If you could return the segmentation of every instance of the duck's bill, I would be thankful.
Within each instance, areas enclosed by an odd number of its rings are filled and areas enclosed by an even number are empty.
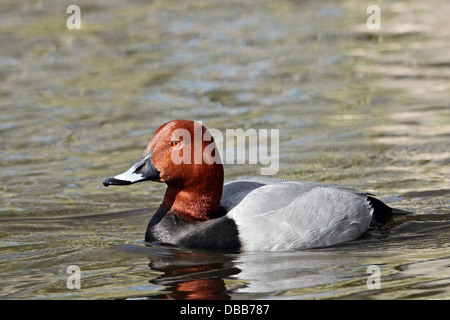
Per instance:
[[[103,185],[106,187],[110,185],[128,185],[143,181],[156,180],[160,180],[160,173],[153,164],[152,160],[153,148],[148,154],[143,156],[139,161],[128,170],[116,176],[107,179],[103,181]]]
[[[104,180],[103,185],[106,187],[110,185],[127,185],[147,180],[149,180],[141,174],[137,173],[136,168],[137,164],[133,166],[129,169],[129,170],[111,178]]]

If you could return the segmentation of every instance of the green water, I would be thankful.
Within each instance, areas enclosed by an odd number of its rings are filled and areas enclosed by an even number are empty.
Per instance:
[[[80,31],[66,28],[68,2],[30,1],[25,3],[5,0],[0,5],[0,297],[10,299],[198,298],[269,299],[351,298],[362,299],[449,299],[450,291],[449,215],[450,211],[450,11],[446,1],[381,1],[381,31],[368,31],[366,7],[372,4],[358,1],[134,1],[79,1],[82,23]],[[191,251],[167,247],[146,247],[143,241],[146,225],[161,200],[165,185],[150,183],[107,189],[102,186],[103,179],[124,171],[139,158],[156,128],[170,119],[201,120],[206,127],[220,129],[280,129],[280,168],[275,178],[317,181],[345,185],[373,193],[391,205],[415,212],[418,218],[339,247],[298,252],[227,254]],[[259,175],[261,165],[225,165],[225,181]],[[68,290],[66,269],[73,264],[81,269],[81,288]],[[379,290],[367,288],[368,266],[377,265],[381,273]]]

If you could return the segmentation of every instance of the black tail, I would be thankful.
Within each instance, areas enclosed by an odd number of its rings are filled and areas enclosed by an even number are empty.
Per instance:
[[[392,216],[397,215],[402,215],[411,214],[411,212],[406,211],[399,209],[392,208],[387,205],[381,201],[371,196],[368,196],[367,198],[370,204],[374,210],[373,213],[374,220],[378,223],[385,224]]]

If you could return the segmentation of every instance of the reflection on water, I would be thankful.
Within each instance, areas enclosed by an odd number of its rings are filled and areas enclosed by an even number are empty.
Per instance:
[[[358,1],[184,1],[80,1],[82,30],[69,30],[65,27],[67,4],[44,1],[24,2],[5,0],[0,5],[0,202],[0,296],[13,299],[28,298],[168,298],[274,298],[286,299],[307,298],[449,298],[449,222],[450,206],[450,79],[449,22],[450,8],[444,0],[398,2],[381,1],[381,31],[366,30],[366,5]],[[233,255],[159,247],[145,247],[143,240],[146,225],[164,193],[164,186],[154,183],[104,190],[103,179],[130,166],[141,153],[154,130],[168,120],[180,118],[201,120],[205,126],[221,130],[241,128],[280,129],[280,169],[276,177],[341,184],[370,192],[394,206],[417,213],[417,220],[380,230],[359,241],[334,248],[288,253],[249,253]],[[226,165],[225,181],[260,174],[260,165]],[[66,289],[67,266],[77,264],[82,272],[82,289],[75,291]],[[368,265],[381,266],[382,283],[381,290],[367,290],[366,282]]]
[[[217,255],[198,252],[174,251],[173,255],[153,257],[149,255],[150,260],[149,267],[153,270],[162,272],[162,275],[149,281],[152,283],[166,286],[170,293],[167,294],[167,298],[178,299],[229,299],[230,297],[226,292],[227,290],[224,279],[240,272],[238,268],[234,267],[230,256],[217,254]]]

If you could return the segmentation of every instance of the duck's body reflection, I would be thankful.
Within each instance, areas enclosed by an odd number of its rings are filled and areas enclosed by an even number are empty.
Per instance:
[[[230,299],[227,290],[224,279],[240,273],[240,270],[233,265],[234,255],[189,251],[180,251],[174,248],[169,248],[171,254],[159,255],[149,255],[150,262],[149,267],[153,270],[163,272],[159,277],[150,280],[151,283],[165,285],[171,292],[167,294],[167,298],[174,299],[195,299],[204,300],[208,299],[221,300],[225,300]]]
[[[212,252],[187,250],[169,246],[147,246],[145,250],[150,261],[149,266],[151,270],[161,272],[161,274],[149,280],[151,284],[163,285],[168,292],[159,298],[180,299],[205,299],[223,300],[230,299],[233,293],[235,299],[240,293],[243,297],[256,292],[270,294],[284,288],[285,290],[337,282],[343,280],[341,267],[349,262],[349,259],[332,255],[327,251],[272,253],[252,253],[228,254]]]

